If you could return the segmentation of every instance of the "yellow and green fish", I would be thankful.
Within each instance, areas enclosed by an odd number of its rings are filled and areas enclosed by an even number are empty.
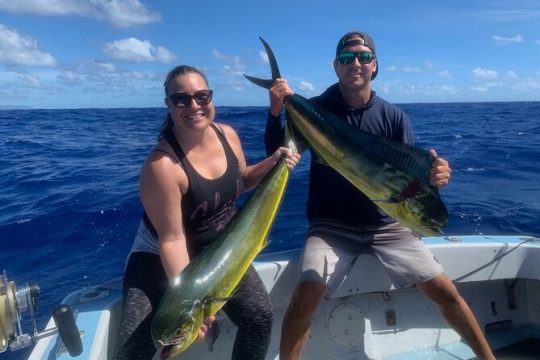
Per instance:
[[[447,210],[439,195],[438,189],[430,184],[429,178],[433,157],[429,152],[414,146],[394,141],[362,130],[352,126],[323,107],[297,94],[293,94],[284,98],[284,105],[287,111],[287,119],[309,144],[312,150],[328,165],[332,167],[369,198],[388,215],[405,226],[422,235],[439,235],[447,225]],[[272,72],[272,80],[265,80],[243,75],[249,80],[262,87],[269,88],[274,80],[281,77],[273,52],[267,43],[260,37],[267,52]]]
[[[265,247],[269,233],[284,194],[289,175],[284,159],[281,159],[259,184],[239,211],[216,240],[190,262],[174,280],[164,295],[153,318],[151,328],[154,345],[161,349],[161,359],[171,359],[189,347],[197,337],[199,329],[204,319],[218,312],[231,296],[250,265],[260,251]],[[289,148],[294,150],[294,145],[291,140]]]

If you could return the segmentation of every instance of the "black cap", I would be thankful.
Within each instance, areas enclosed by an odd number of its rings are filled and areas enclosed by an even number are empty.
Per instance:
[[[352,31],[342,36],[338,42],[336,49],[336,58],[345,47],[357,45],[363,45],[368,47],[372,50],[375,55],[376,52],[375,44],[373,40],[367,33],[356,31]],[[371,78],[373,80],[377,75],[379,66],[378,65],[378,59],[377,62],[377,67]]]

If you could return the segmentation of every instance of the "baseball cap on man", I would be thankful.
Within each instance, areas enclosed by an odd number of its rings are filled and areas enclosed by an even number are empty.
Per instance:
[[[353,31],[348,33],[341,37],[337,45],[336,50],[336,58],[345,47],[357,45],[362,45],[366,46],[372,50],[375,55],[376,53],[375,44],[373,40],[367,33],[357,31]],[[376,69],[373,73],[371,79],[373,80],[377,75],[379,66],[377,58],[377,65]]]

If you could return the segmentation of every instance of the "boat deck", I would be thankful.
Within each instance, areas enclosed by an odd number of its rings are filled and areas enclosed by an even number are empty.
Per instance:
[[[348,277],[332,297],[324,301],[313,320],[311,337],[301,359],[317,360],[321,359],[379,359],[383,360],[428,359],[474,359],[474,354],[442,317],[434,305],[415,289],[396,290],[378,262],[370,255],[361,255]],[[496,350],[499,359],[538,359],[540,340],[540,244],[537,239],[528,237],[475,236],[473,237],[426,238],[425,242],[442,264],[471,308],[485,332],[492,348]],[[73,293],[64,300],[77,312],[77,323],[83,335],[83,352],[78,359],[108,359],[112,353],[121,310],[121,278],[108,283]],[[282,253],[268,254],[259,257],[254,264],[270,294],[274,308],[274,321],[272,337],[267,359],[278,359],[278,353],[281,322],[297,280],[299,249]],[[195,343],[178,359],[227,359],[230,355],[236,328],[222,312],[217,315],[220,333],[210,352],[206,343]],[[39,341],[29,359],[71,359],[56,337]]]

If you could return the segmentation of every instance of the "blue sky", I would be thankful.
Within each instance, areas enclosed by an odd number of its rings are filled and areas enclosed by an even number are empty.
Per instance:
[[[262,1],[256,0],[198,1],[170,0],[0,0],[0,107],[63,108],[163,107],[163,81],[167,72],[177,64],[189,64],[201,68],[208,76],[216,105],[244,106],[267,105],[268,96],[265,90],[249,83],[241,74],[269,77],[269,70],[258,35],[264,37],[273,48],[282,73],[296,92],[307,97],[320,93],[336,80],[332,65],[336,42],[340,36],[353,29],[371,33],[376,43],[380,69],[373,86],[379,95],[393,103],[488,101],[540,101],[540,2],[536,0],[486,0],[424,1],[282,0]]]

